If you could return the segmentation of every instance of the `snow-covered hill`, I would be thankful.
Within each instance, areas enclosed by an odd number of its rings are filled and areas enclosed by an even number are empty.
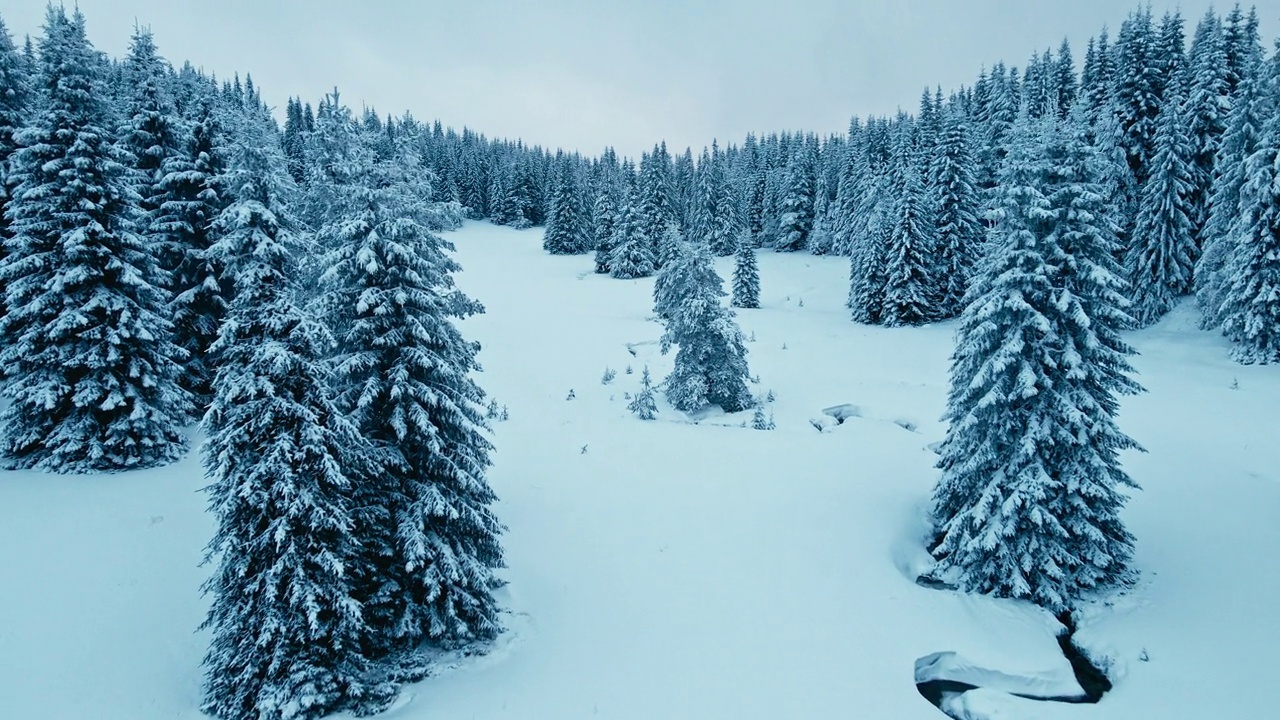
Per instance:
[[[847,321],[845,259],[761,253],[762,309],[739,312],[760,397],[773,390],[776,431],[750,430],[750,413],[691,418],[662,405],[657,421],[641,422],[625,409],[646,364],[658,381],[671,369],[650,316],[652,280],[620,281],[592,274],[588,258],[546,256],[539,235],[473,222],[451,236],[465,270],[457,281],[489,310],[462,327],[483,345],[481,383],[511,415],[495,425],[497,511],[506,523],[508,631],[486,657],[448,659],[437,676],[409,687],[388,720],[493,719],[942,718],[915,690],[916,660],[953,650],[972,667],[1056,687],[1072,680],[1054,637],[1059,623],[1030,605],[920,588],[913,579],[927,564],[924,511],[932,488],[954,324],[903,330],[865,327]],[[1225,341],[1196,329],[1190,302],[1152,329],[1132,334],[1145,395],[1125,400],[1120,425],[1150,451],[1123,458],[1141,486],[1123,516],[1136,537],[1140,585],[1110,605],[1085,609],[1077,639],[1109,668],[1117,687],[1096,706],[1041,703],[982,689],[964,697],[976,717],[1163,718],[1265,718],[1280,664],[1275,603],[1280,594],[1280,489],[1280,367],[1241,367],[1228,361]],[[175,466],[146,472],[76,477],[11,472],[0,480],[0,719],[94,720],[197,718],[205,604],[197,589],[207,571],[198,565],[213,525],[206,515],[197,453]],[[841,425],[821,411],[842,403],[857,407]]]

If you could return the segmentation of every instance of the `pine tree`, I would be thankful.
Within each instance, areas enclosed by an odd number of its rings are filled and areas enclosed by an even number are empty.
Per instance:
[[[572,168],[567,158],[561,156],[557,162],[552,191],[552,207],[544,234],[543,249],[552,254],[574,254],[584,251],[587,244],[585,237],[586,230],[577,187]]]
[[[483,417],[485,394],[468,374],[477,368],[478,345],[465,341],[453,321],[483,312],[483,307],[454,288],[452,274],[461,268],[447,255],[453,245],[431,233],[423,219],[427,208],[400,164],[385,161],[359,169],[343,214],[319,229],[323,246],[331,248],[324,258],[322,306],[339,339],[335,367],[338,407],[353,420],[377,453],[377,472],[357,489],[358,504],[370,512],[358,528],[366,549],[357,579],[371,626],[366,648],[382,653],[413,649],[424,641],[440,648],[491,638],[501,631],[492,590],[499,584],[493,572],[503,564],[498,537],[502,528],[489,507],[496,499],[484,477],[491,449]]]
[[[140,206],[142,215],[139,229],[153,247],[169,248],[171,239],[153,230],[151,225],[155,215],[167,198],[159,185],[164,176],[164,166],[167,160],[176,153],[179,146],[177,120],[167,88],[167,64],[159,57],[151,31],[136,27],[124,66],[124,76],[128,93],[125,124],[120,131],[122,148],[132,156],[133,181],[135,190],[141,197]],[[170,271],[174,265],[173,257],[161,257],[163,270]]]
[[[25,125],[28,104],[32,98],[32,89],[26,61],[14,45],[6,27],[0,18],[0,243],[8,237],[7,222],[5,210],[12,195],[14,183],[10,181],[9,161],[17,146],[14,135]],[[0,300],[0,313],[3,304]]]
[[[1126,257],[1126,270],[1129,274],[1134,301],[1133,314],[1139,325],[1146,326],[1155,322],[1173,307],[1178,297],[1190,291],[1195,257],[1191,196],[1193,192],[1191,158],[1192,153],[1180,107],[1180,84],[1176,81],[1166,92],[1166,102],[1160,114],[1154,154],[1149,165],[1149,178],[1142,190],[1134,231]]]
[[[628,279],[647,277],[654,273],[656,261],[653,252],[652,245],[645,231],[641,215],[640,200],[637,189],[633,184],[616,230],[614,246],[610,259],[610,273],[613,278]]]
[[[727,413],[737,412],[751,407],[752,399],[746,383],[749,377],[744,340],[731,311],[721,305],[721,298],[725,295],[721,279],[715,272],[708,249],[698,243],[681,243],[677,257],[661,271],[669,280],[673,301],[660,347],[665,355],[673,345],[678,346],[673,372],[666,379],[666,396],[673,406],[684,412],[694,412],[708,405],[718,405]]]
[[[0,264],[9,313],[0,323],[0,361],[4,368],[4,396],[11,402],[0,414],[0,450],[15,466],[65,472],[82,472],[149,467],[173,461],[187,449],[183,429],[191,399],[175,383],[181,351],[172,344],[161,272],[134,229],[138,197],[129,189],[123,157],[104,128],[111,115],[103,102],[96,55],[85,36],[83,18],[49,7],[41,47],[39,85],[47,90],[32,124],[16,136],[20,148],[10,160],[16,188],[6,211],[11,235],[5,242],[9,254]]]
[[[678,279],[678,269],[672,264],[677,258],[686,239],[678,226],[672,225],[665,230],[660,247],[662,251],[662,259],[660,265],[663,269],[656,276],[653,290],[654,312],[659,319],[665,321],[669,319],[678,299],[674,293]],[[672,272],[666,272],[667,268],[672,268]]]
[[[1264,128],[1256,150],[1248,159],[1244,170],[1247,180],[1241,190],[1239,204],[1242,214],[1238,227],[1240,233],[1223,269],[1220,312],[1224,334],[1237,345],[1232,354],[1237,361],[1247,364],[1280,363],[1280,113],[1273,111]],[[1272,103],[1280,96],[1280,60],[1272,58],[1271,75]]]
[[[653,420],[658,412],[652,386],[650,373],[646,365],[642,374],[642,389],[628,405],[628,410],[642,420]]]
[[[759,308],[759,276],[756,252],[749,234],[743,233],[740,237],[736,254],[731,301],[732,307],[750,309]]]
[[[1243,233],[1242,223],[1245,216],[1241,206],[1241,192],[1248,179],[1247,160],[1257,149],[1263,127],[1262,106],[1259,96],[1259,80],[1251,70],[1245,77],[1228,118],[1228,127],[1218,151],[1215,166],[1218,172],[1209,202],[1209,218],[1203,234],[1203,253],[1195,268],[1195,279],[1197,302],[1202,312],[1201,328],[1210,329],[1220,326],[1223,320],[1223,294],[1229,278],[1226,274],[1226,268]]]
[[[930,215],[923,182],[910,154],[905,154],[899,159],[900,191],[887,237],[885,275],[884,306],[881,319],[886,326],[917,325],[928,321],[936,315],[942,269],[930,266],[937,249],[934,220]]]
[[[1189,161],[1191,173],[1190,213],[1197,249],[1204,248],[1205,227],[1208,222],[1210,196],[1215,175],[1215,161],[1227,120],[1225,109],[1229,102],[1226,53],[1220,23],[1211,8],[1197,27],[1189,59],[1189,89],[1184,113],[1191,150]]]
[[[174,260],[169,284],[173,291],[172,312],[175,344],[187,353],[177,382],[194,398],[197,413],[202,414],[212,398],[213,362],[210,349],[217,337],[220,324],[233,289],[220,266],[208,253],[215,238],[211,224],[227,203],[219,178],[224,170],[219,142],[220,131],[211,108],[206,106],[201,119],[192,126],[182,152],[175,153],[166,159],[157,188],[164,200],[150,220],[152,232],[168,241],[162,252]]]
[[[806,142],[787,165],[785,189],[781,202],[778,230],[775,246],[779,251],[798,251],[806,248],[809,236],[813,229],[815,184],[814,167],[816,160],[812,146]]]
[[[891,200],[887,180],[867,173],[861,176],[855,213],[850,228],[850,288],[848,302],[853,321],[866,324],[877,324],[881,322],[884,306],[890,223]]]
[[[224,720],[316,718],[342,709],[377,710],[394,696],[394,688],[364,680],[372,668],[360,645],[366,631],[362,607],[353,596],[351,573],[359,567],[360,540],[355,534],[353,487],[369,472],[363,440],[329,396],[323,360],[333,341],[325,329],[295,304],[297,244],[281,211],[285,171],[283,158],[260,135],[242,140],[229,182],[236,201],[217,218],[220,238],[211,250],[235,278],[236,294],[214,349],[222,358],[215,383],[216,394],[205,420],[204,464],[209,478],[210,509],[217,519],[217,531],[206,552],[218,565],[203,589],[214,597],[204,627],[212,631],[211,646],[205,658],[206,684],[202,710]]]
[[[599,189],[593,208],[592,221],[592,236],[594,240],[595,258],[595,273],[606,274],[611,270],[611,255],[614,248],[613,244],[619,222],[615,191],[610,183]]]
[[[1054,139],[1018,142],[1011,150],[1002,178],[991,248],[972,286],[953,357],[946,434],[938,466],[944,471],[935,494],[934,516],[942,537],[934,550],[941,574],[952,575],[969,591],[1027,599],[1058,613],[1069,610],[1085,593],[1126,581],[1133,540],[1117,516],[1124,499],[1119,489],[1134,484],[1118,465],[1117,452],[1137,445],[1115,427],[1116,393],[1135,391],[1125,356],[1132,352],[1110,334],[1122,317],[1119,279],[1107,272],[1112,234],[1091,220],[1104,206],[1098,185],[1090,181],[1090,152],[1078,135],[1063,131]]]
[[[938,317],[954,317],[961,311],[969,277],[976,263],[984,237],[985,230],[979,218],[981,208],[975,181],[975,166],[969,145],[969,134],[963,116],[953,109],[944,119],[944,129],[934,156],[931,172],[936,195],[936,234],[940,288],[937,311]]]

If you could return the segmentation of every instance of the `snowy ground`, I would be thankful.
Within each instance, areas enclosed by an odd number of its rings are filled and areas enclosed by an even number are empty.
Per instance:
[[[481,384],[510,410],[510,420],[496,425],[494,484],[506,524],[508,631],[488,657],[466,660],[411,688],[387,720],[749,718],[942,718],[915,690],[916,660],[952,650],[980,675],[1058,682],[1070,671],[1055,642],[1056,620],[1026,605],[919,588],[912,580],[925,565],[923,512],[936,474],[930,445],[941,439],[947,365],[954,325],[888,330],[849,323],[844,307],[847,266],[843,259],[761,253],[763,309],[739,312],[760,394],[774,390],[775,432],[739,428],[751,413],[691,419],[664,406],[658,420],[646,424],[627,413],[625,393],[636,391],[645,363],[659,381],[671,366],[658,350],[659,325],[648,320],[652,280],[620,281],[594,275],[587,257],[551,258],[540,251],[540,233],[473,224],[452,235],[465,270],[458,283],[489,309],[463,328],[483,344]],[[1131,336],[1142,355],[1134,361],[1150,393],[1126,401],[1120,423],[1151,452],[1125,456],[1126,467],[1143,486],[1124,516],[1137,537],[1141,585],[1111,606],[1087,609],[1077,640],[1109,661],[1116,689],[1098,705],[1071,706],[1018,699],[990,689],[969,693],[957,707],[975,718],[1264,718],[1280,668],[1275,603],[1280,591],[1280,452],[1280,368],[1234,366],[1221,339],[1195,329],[1195,309],[1187,304],[1158,326]],[[9,472],[0,480],[0,718],[90,720],[197,718],[203,635],[200,557],[213,525],[205,513],[198,455],[155,471],[83,478]],[[821,409],[848,402],[861,413],[837,426]],[[611,385],[600,384],[606,366],[619,373]]]

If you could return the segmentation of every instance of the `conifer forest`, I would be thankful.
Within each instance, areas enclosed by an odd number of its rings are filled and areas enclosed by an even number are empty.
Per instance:
[[[894,115],[854,115],[843,133],[778,128],[678,149],[659,138],[642,154],[561,150],[359,102],[359,87],[283,99],[242,71],[225,77],[192,65],[141,17],[121,58],[94,47],[94,17],[51,3],[39,32],[22,38],[0,22],[0,665],[0,718],[310,720],[324,717],[585,719],[728,718],[1264,718],[1279,671],[1280,429],[1280,53],[1260,29],[1280,8],[1227,6],[1195,18],[1145,5],[1087,40],[991,60],[960,87],[929,86]]]

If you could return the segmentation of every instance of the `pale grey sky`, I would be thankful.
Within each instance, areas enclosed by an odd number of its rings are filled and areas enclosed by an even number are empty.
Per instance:
[[[673,148],[701,147],[715,138],[738,142],[747,132],[798,129],[831,132],[845,128],[850,116],[914,110],[925,84],[949,89],[971,83],[981,67],[1002,59],[1022,67],[1030,54],[1069,39],[1079,62],[1087,39],[1107,24],[1114,31],[1137,2],[1110,0],[687,0],[580,0],[423,2],[403,0],[78,0],[96,47],[116,56],[125,52],[135,20],[153,28],[160,51],[176,65],[185,59],[222,77],[250,71],[269,102],[281,106],[290,94],[314,100],[336,85],[354,108],[368,103],[384,114],[409,110],[420,119],[473,128],[493,137],[520,137],[529,142],[596,153],[608,143],[633,156],[664,137]],[[44,0],[0,0],[0,14],[14,35],[38,34],[44,13]],[[1155,15],[1180,5],[1191,33],[1210,0],[1152,0]],[[1268,51],[1280,24],[1280,0],[1257,2]],[[1232,4],[1215,3],[1221,14]]]

